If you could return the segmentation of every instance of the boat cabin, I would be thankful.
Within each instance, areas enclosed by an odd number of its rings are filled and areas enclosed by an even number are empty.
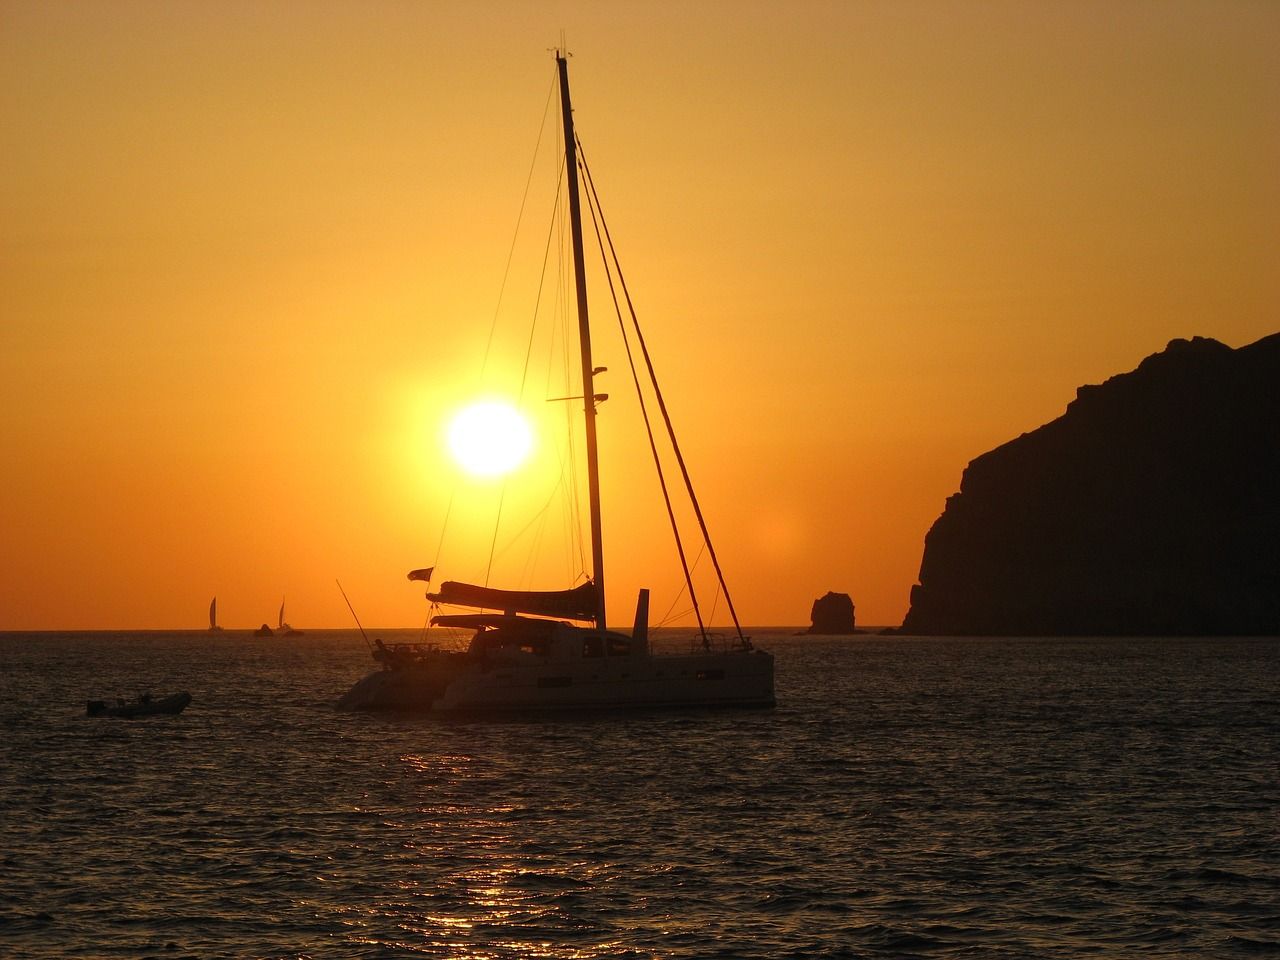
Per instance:
[[[507,614],[477,614],[473,615],[439,616],[432,619],[432,625],[471,628],[476,631],[468,647],[468,653],[486,659],[506,660],[533,657],[548,660],[571,660],[648,655],[647,643],[613,631],[601,631],[576,626],[568,622]]]

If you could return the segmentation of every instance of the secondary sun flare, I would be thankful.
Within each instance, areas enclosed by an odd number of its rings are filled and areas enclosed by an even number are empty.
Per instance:
[[[528,420],[514,407],[502,401],[485,401],[472,404],[458,412],[450,421],[447,431],[448,447],[455,461],[469,474],[482,477],[498,476],[512,471],[523,463],[532,448],[533,436]]]

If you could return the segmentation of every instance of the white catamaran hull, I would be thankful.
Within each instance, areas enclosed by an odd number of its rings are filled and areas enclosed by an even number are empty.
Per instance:
[[[375,671],[354,686],[338,705],[342,709],[427,711],[437,713],[473,713],[708,707],[773,707],[773,657],[761,650],[726,653],[602,658],[598,660],[452,664],[441,654],[435,664]]]

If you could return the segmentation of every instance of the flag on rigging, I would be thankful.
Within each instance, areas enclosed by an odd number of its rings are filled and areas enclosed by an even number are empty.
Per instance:
[[[418,580],[430,583],[434,568],[433,566],[428,568],[424,568],[412,570],[407,574],[407,579],[411,581]]]

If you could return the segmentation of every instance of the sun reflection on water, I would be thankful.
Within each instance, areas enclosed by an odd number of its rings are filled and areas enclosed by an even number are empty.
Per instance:
[[[519,803],[506,795],[514,788],[498,762],[474,754],[446,753],[402,753],[393,773],[400,788],[410,788],[416,802],[404,805],[383,821],[405,856],[417,858],[410,878],[397,882],[397,899],[374,908],[379,927],[391,919],[400,933],[397,939],[378,942],[385,948],[475,960],[522,957],[594,958],[628,953],[615,939],[583,930],[573,908],[581,891],[601,880],[604,869],[582,857],[558,858],[541,835],[549,820],[578,811],[542,809],[524,799]],[[573,939],[596,941],[569,947],[564,942]]]

